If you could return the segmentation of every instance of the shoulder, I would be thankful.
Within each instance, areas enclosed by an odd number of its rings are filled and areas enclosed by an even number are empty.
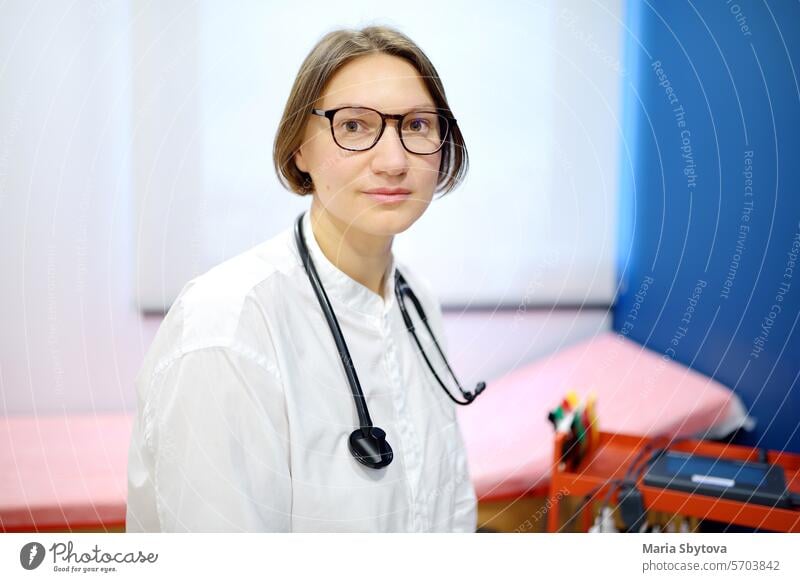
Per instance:
[[[396,263],[397,268],[405,278],[414,291],[418,296],[425,295],[430,297],[434,297],[433,288],[429,278],[417,269],[404,260],[397,258]]]
[[[288,244],[287,231],[282,231],[279,235],[225,261],[187,283],[175,301],[185,320],[188,342],[191,338],[209,340],[214,337],[222,341],[229,339],[234,330],[230,327],[238,324],[248,299],[256,289],[272,286],[297,267],[297,260]]]
[[[221,348],[237,351],[269,367],[272,345],[268,322],[264,318],[264,312],[255,297],[267,297],[279,293],[293,269],[298,268],[298,259],[291,244],[291,229],[287,228],[272,238],[224,261],[186,283],[167,312],[150,347],[140,374],[149,377],[162,371],[184,354],[206,348]]]

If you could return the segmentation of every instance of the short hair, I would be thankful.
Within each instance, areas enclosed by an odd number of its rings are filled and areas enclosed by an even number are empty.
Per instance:
[[[418,71],[437,108],[452,116],[443,85],[433,64],[418,46],[400,31],[384,26],[369,26],[360,30],[342,29],[332,31],[323,36],[306,57],[300,68],[287,101],[276,135],[273,148],[273,161],[279,180],[287,189],[300,195],[309,195],[314,187],[308,187],[312,178],[295,165],[294,156],[301,145],[306,126],[309,120],[309,110],[320,97],[328,82],[340,68],[357,57],[381,53],[398,57],[407,61]],[[461,183],[468,169],[468,155],[463,136],[457,123],[453,123],[448,133],[447,142],[443,147],[436,192],[448,193]]]

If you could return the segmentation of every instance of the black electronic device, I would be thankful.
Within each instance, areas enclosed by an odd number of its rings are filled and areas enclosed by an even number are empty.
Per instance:
[[[711,457],[661,449],[656,451],[648,462],[648,466],[643,481],[648,486],[670,489],[774,507],[792,508],[793,502],[787,487],[783,467],[772,464]]]

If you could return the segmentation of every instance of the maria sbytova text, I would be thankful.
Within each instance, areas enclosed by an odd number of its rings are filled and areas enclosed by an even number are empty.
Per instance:
[[[673,554],[677,553],[684,554],[690,554],[696,556],[700,554],[710,554],[727,553],[727,547],[724,545],[714,545],[682,543],[678,545],[668,543],[664,544],[658,544],[644,543],[642,553],[666,554],[665,553]]]

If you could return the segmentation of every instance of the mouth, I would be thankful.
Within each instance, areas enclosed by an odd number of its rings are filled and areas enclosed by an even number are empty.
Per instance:
[[[373,200],[380,203],[398,203],[410,198],[411,194],[410,190],[399,188],[379,188],[362,192]]]

